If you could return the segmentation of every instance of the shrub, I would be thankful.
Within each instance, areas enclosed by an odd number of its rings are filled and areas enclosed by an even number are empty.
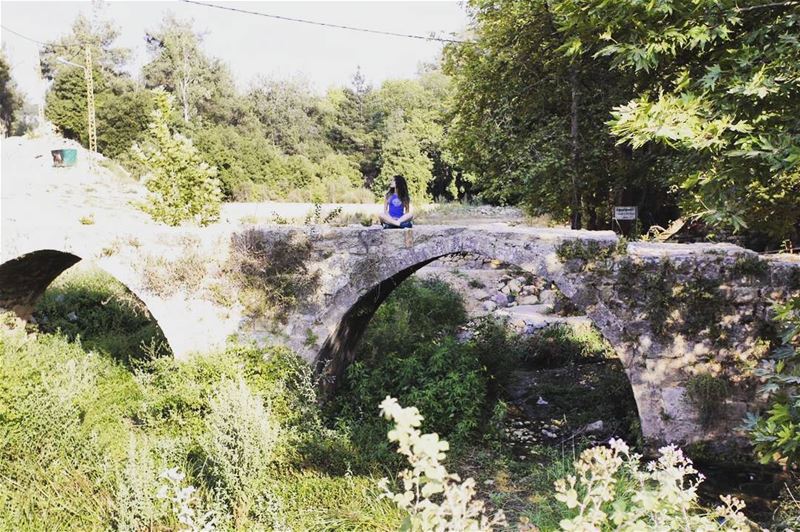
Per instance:
[[[616,359],[613,349],[597,331],[590,327],[577,328],[567,325],[555,325],[544,328],[524,341],[524,350],[523,359],[540,367],[557,367],[580,362],[594,361],[606,359]]]
[[[116,501],[116,523],[119,530],[124,531],[130,531],[145,530],[150,528],[163,517],[163,513],[159,510],[155,496],[158,485],[158,479],[153,462],[148,453],[148,449],[137,442],[136,438],[132,437],[130,442],[127,459],[123,470],[119,478]]]
[[[438,434],[422,434],[419,428],[423,419],[415,407],[402,408],[394,398],[387,396],[380,405],[381,412],[386,419],[394,422],[394,428],[387,433],[389,441],[398,443],[398,453],[406,457],[412,469],[404,469],[399,475],[402,482],[402,493],[394,493],[388,488],[389,481],[385,477],[380,484],[386,496],[390,498],[401,508],[410,513],[401,528],[405,530],[468,531],[491,531],[494,527],[505,526],[506,522],[503,512],[499,511],[491,517],[485,514],[483,501],[475,500],[475,480],[469,477],[462,483],[457,475],[449,473],[441,463],[446,457],[446,452],[449,448],[448,442],[439,440]],[[441,496],[441,502],[434,502],[433,496]]]
[[[213,510],[202,513],[196,509],[197,501],[194,495],[196,488],[192,486],[183,487],[182,485],[185,475],[176,468],[163,471],[160,477],[164,482],[158,493],[158,498],[167,500],[171,509],[179,523],[184,527],[180,532],[212,532],[215,528],[215,518]]]
[[[800,409],[798,405],[800,394],[798,390],[800,367],[800,294],[781,304],[774,304],[775,320],[781,328],[780,345],[773,351],[770,363],[761,368],[759,374],[767,380],[762,390],[770,400],[770,404],[764,415],[749,414],[746,423],[755,447],[755,451],[764,464],[772,461],[792,464],[796,464],[800,459]]]
[[[709,512],[699,506],[697,489],[704,477],[695,470],[691,462],[674,445],[659,449],[660,457],[642,470],[640,455],[631,453],[625,443],[619,440],[611,440],[609,447],[598,446],[583,451],[575,466],[575,473],[555,482],[556,498],[572,510],[573,516],[562,520],[560,524],[562,530],[573,531],[616,530],[682,530],[705,531],[738,531],[750,529],[747,519],[741,512],[744,506],[743,502],[728,496],[722,496],[723,505]]]
[[[144,304],[123,285],[110,275],[99,269],[76,266],[63,274],[51,285],[37,303],[33,314],[41,330],[47,332],[60,331],[70,339],[80,338],[85,348],[99,350],[130,366],[133,361],[147,359],[154,353],[147,346],[154,345],[156,355],[169,355],[169,347],[162,332]]]
[[[157,106],[153,114],[153,121],[148,127],[150,138],[143,146],[135,145],[132,150],[133,158],[146,169],[145,185],[150,192],[149,203],[141,206],[143,210],[151,215],[154,219],[174,226],[186,221],[193,221],[203,226],[215,221],[219,218],[222,195],[219,182],[216,177],[216,169],[207,165],[201,158],[198,151],[186,137],[170,131],[167,118],[171,110],[171,104],[166,92],[157,92],[155,97]]]
[[[115,464],[124,460],[128,428],[121,418],[139,399],[130,374],[103,357],[84,351],[79,344],[69,342],[63,337],[43,334],[27,335],[21,327],[11,331],[0,329],[0,472],[0,500],[0,530],[95,530],[98,519],[108,519],[113,510],[113,493],[115,489]]]
[[[394,456],[380,435],[385,430],[385,424],[370,414],[371,407],[388,394],[399,397],[402,401],[416,404],[425,415],[425,429],[445,435],[459,444],[481,428],[483,416],[491,407],[488,403],[488,374],[477,353],[470,345],[460,343],[454,338],[459,326],[466,323],[466,313],[460,296],[443,281],[410,279],[403,282],[377,310],[357,351],[356,360],[347,370],[335,398],[328,407],[336,413],[340,424],[349,427],[354,443],[362,449],[362,458],[366,461],[392,460]]]
[[[235,523],[242,523],[255,509],[267,490],[267,473],[274,459],[276,445],[280,435],[280,429],[273,419],[262,398],[253,394],[243,378],[236,380],[223,380],[216,389],[210,401],[210,410],[205,420],[207,429],[201,443],[217,493],[232,508]]]
[[[612,257],[617,250],[615,246],[591,240],[587,241],[575,240],[569,240],[563,242],[556,247],[556,254],[561,262],[565,262],[569,260],[578,259],[582,260],[586,262],[597,260],[602,260]]]
[[[164,297],[168,297],[179,291],[190,293],[194,292],[200,288],[207,271],[206,260],[186,245],[178,258],[171,260],[156,256],[144,256],[139,267],[143,275],[143,286],[145,290]]]

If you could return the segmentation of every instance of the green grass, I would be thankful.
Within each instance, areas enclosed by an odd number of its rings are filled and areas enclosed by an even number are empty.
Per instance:
[[[210,505],[217,486],[200,445],[209,435],[205,420],[210,410],[210,398],[222,379],[243,377],[254,395],[262,398],[270,413],[283,426],[286,438],[275,462],[262,465],[261,474],[278,503],[280,517],[295,530],[395,530],[404,516],[390,502],[378,499],[376,476],[329,473],[307,464],[325,464],[326,458],[314,453],[337,448],[311,442],[325,436],[313,418],[315,405],[307,403],[296,357],[283,349],[266,353],[247,348],[237,348],[181,363],[168,358],[154,360],[132,372],[112,356],[92,351],[60,334],[25,335],[22,330],[0,332],[0,475],[0,530],[108,530],[125,517],[117,512],[123,498],[119,486],[139,482],[153,511],[143,522],[156,523],[156,529],[169,529],[175,521],[155,497],[158,486],[157,473],[169,467],[179,467],[188,474],[187,482],[197,487],[205,505]],[[259,516],[247,515],[237,522],[237,527],[258,527]],[[127,453],[134,444],[140,457],[132,467]],[[222,529],[232,528],[231,520]]]
[[[123,285],[104,271],[80,263],[63,274],[51,285],[35,306],[34,315],[41,331],[52,333],[60,332],[70,339],[80,338],[81,344],[89,350],[95,350],[118,360],[128,366],[142,360],[169,355],[169,348],[163,333],[142,302]]]

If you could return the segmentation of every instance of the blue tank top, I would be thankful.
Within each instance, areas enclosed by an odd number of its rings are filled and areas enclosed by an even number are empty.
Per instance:
[[[388,208],[389,216],[395,219],[398,219],[404,215],[404,208],[403,204],[401,200],[397,194],[393,194],[388,201]]]

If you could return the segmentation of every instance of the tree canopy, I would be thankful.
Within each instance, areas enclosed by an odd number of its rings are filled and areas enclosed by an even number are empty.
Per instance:
[[[14,127],[19,121],[20,114],[24,103],[24,99],[11,77],[11,67],[6,56],[4,51],[0,51],[0,133],[4,136],[14,133]]]
[[[714,225],[739,231],[747,229],[774,239],[796,238],[800,225],[800,19],[799,3],[793,1],[775,2],[719,0],[664,0],[647,4],[631,0],[608,2],[589,0],[564,0],[553,3],[560,30],[567,40],[562,48],[570,58],[608,59],[613,70],[633,77],[637,94],[614,108],[610,128],[617,141],[639,151],[657,143],[675,150],[684,162],[671,180],[681,191],[681,204],[686,214],[700,216]]]
[[[93,49],[99,143],[102,153],[128,160],[131,144],[142,140],[153,105],[152,89],[161,88],[174,96],[177,106],[174,127],[193,141],[205,160],[217,166],[225,198],[246,201],[269,199],[356,201],[380,199],[392,174],[404,173],[417,200],[475,197],[496,204],[519,204],[533,214],[546,214],[577,227],[609,228],[613,205],[636,205],[644,228],[682,217],[701,220],[718,238],[741,234],[756,247],[774,247],[784,240],[797,240],[800,229],[799,110],[800,24],[796,1],[660,0],[655,2],[583,0],[470,0],[472,20],[465,42],[448,44],[441,61],[423,66],[413,79],[390,79],[373,86],[359,68],[348,83],[319,93],[304,78],[258,78],[244,92],[236,87],[227,65],[203,52],[203,37],[190,22],[171,15],[146,36],[151,59],[142,69],[141,84],[122,72],[129,52],[114,45],[117,32],[112,23],[77,18],[71,33],[49,44],[42,56],[43,71],[54,82],[47,98],[47,115],[68,136],[85,142],[85,87],[80,69],[57,62],[59,56],[88,47]]]

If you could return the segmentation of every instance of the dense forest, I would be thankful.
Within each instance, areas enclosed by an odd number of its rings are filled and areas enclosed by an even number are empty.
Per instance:
[[[236,90],[228,65],[203,53],[202,37],[188,21],[169,15],[145,36],[151,58],[135,79],[122,71],[131,52],[113,45],[118,32],[110,21],[94,26],[85,18],[76,19],[71,33],[49,44],[41,53],[42,72],[51,82],[45,114],[65,136],[86,142],[85,89],[82,70],[59,62],[58,56],[79,54],[88,43],[94,54],[99,150],[138,171],[130,146],[146,143],[157,87],[173,96],[169,128],[192,140],[202,159],[217,170],[224,199],[238,201],[288,200],[345,202],[373,201],[393,174],[403,173],[417,201],[471,199],[497,204],[520,204],[533,214],[547,214],[576,228],[609,228],[612,205],[637,205],[643,230],[684,217],[706,237],[736,240],[762,250],[796,245],[800,223],[800,49],[797,2],[747,2],[745,7],[734,1],[580,2],[573,0],[472,0],[468,5],[473,20],[459,41],[447,44],[439,61],[421,67],[415,79],[389,80],[374,88],[358,70],[349,84],[318,95],[304,79],[259,78],[245,91]],[[22,102],[11,85],[5,60],[3,64],[3,121],[10,132],[14,110]]]

